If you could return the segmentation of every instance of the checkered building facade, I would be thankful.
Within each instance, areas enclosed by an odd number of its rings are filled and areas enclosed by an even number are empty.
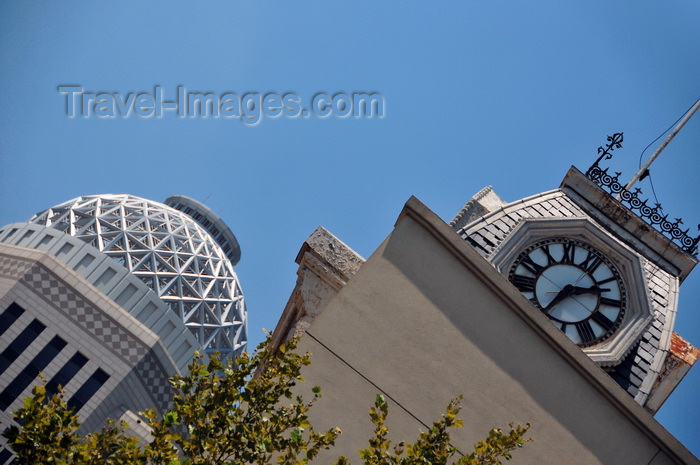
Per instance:
[[[132,226],[139,221],[137,205],[146,208],[140,223],[169,245],[156,250],[144,250],[144,245],[154,245],[147,233],[140,237],[148,239],[134,247],[134,256],[150,262],[140,269],[129,255],[132,236],[129,232],[99,226],[100,208],[83,208],[80,215],[74,215],[70,208],[53,208],[34,216],[30,222],[11,224],[0,228],[0,422],[5,426],[13,423],[12,413],[18,409],[42,376],[49,394],[63,388],[65,400],[79,413],[83,432],[98,430],[108,418],[123,419],[133,423],[140,411],[153,408],[161,412],[167,410],[173,396],[168,378],[185,370],[195,351],[221,350],[226,355],[233,355],[244,349],[246,341],[245,312],[243,297],[232,267],[241,254],[234,236],[215,214],[199,203],[185,197],[174,197],[173,207],[129,196],[93,196],[89,200],[71,201],[68,205],[101,204],[107,210],[125,212],[125,203],[131,208],[128,219],[120,223],[111,218],[111,225]],[[173,269],[143,271],[156,262],[156,254],[172,263],[187,257],[199,280],[211,285],[201,296],[181,295],[159,288],[164,283],[182,290],[181,280],[191,279],[193,273],[180,273]],[[183,317],[182,308],[192,309],[198,306],[212,318]],[[12,462],[12,454],[0,438],[0,465]],[[122,250],[109,248],[108,238],[121,240]],[[62,211],[69,220],[46,225],[48,219],[58,219]],[[179,241],[170,234],[179,232],[190,241]],[[64,228],[72,220],[83,229]],[[197,221],[177,207],[199,216]],[[136,423],[132,429],[134,433],[144,433]],[[183,245],[193,245],[196,250],[184,250]],[[92,238],[87,231],[101,232]]]

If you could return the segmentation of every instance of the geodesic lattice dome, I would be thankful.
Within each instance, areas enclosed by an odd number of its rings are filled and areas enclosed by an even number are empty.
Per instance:
[[[247,336],[244,298],[233,265],[218,242],[202,225],[185,213],[160,203],[129,195],[100,195],[79,197],[34,215],[29,222],[54,228],[89,243],[125,267],[154,291],[183,321],[196,337],[204,351],[210,353],[217,351],[226,356],[238,354],[245,348]]]

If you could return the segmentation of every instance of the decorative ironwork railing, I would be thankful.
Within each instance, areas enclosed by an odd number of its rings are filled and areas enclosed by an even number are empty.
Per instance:
[[[598,185],[606,190],[633,211],[637,212],[642,219],[673,240],[687,252],[693,255],[697,255],[700,241],[700,235],[694,238],[689,235],[689,228],[682,230],[680,226],[684,223],[681,218],[676,218],[674,222],[668,219],[668,215],[663,213],[661,204],[657,203],[652,206],[648,205],[648,199],[639,198],[642,192],[638,187],[632,191],[627,190],[619,181],[620,172],[615,172],[613,176],[608,172],[608,168],[602,169],[599,165],[600,160],[612,158],[612,151],[616,148],[622,148],[623,133],[616,133],[611,136],[607,136],[608,145],[598,148],[599,157],[587,171],[586,176]]]

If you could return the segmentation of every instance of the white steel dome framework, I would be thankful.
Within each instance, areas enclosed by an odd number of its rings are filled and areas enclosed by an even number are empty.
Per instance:
[[[244,350],[247,341],[246,312],[243,294],[232,264],[217,241],[202,225],[185,213],[160,203],[129,195],[101,195],[79,197],[34,215],[28,222],[51,227],[89,243],[122,265],[147,285],[177,314],[194,334],[205,352],[210,353],[217,351],[226,356],[234,356]],[[236,240],[227,228],[228,237]],[[200,203],[190,200],[190,205]]]

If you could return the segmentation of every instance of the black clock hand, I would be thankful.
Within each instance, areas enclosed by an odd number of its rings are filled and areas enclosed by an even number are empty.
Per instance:
[[[559,303],[572,295],[575,289],[572,285],[567,285],[562,289],[561,289],[551,302],[543,309],[546,313]]]
[[[601,288],[597,286],[592,286],[588,288],[578,287],[574,287],[571,295],[576,295],[589,294],[587,293],[594,294],[598,294],[598,295],[604,292],[610,291],[610,289]]]

